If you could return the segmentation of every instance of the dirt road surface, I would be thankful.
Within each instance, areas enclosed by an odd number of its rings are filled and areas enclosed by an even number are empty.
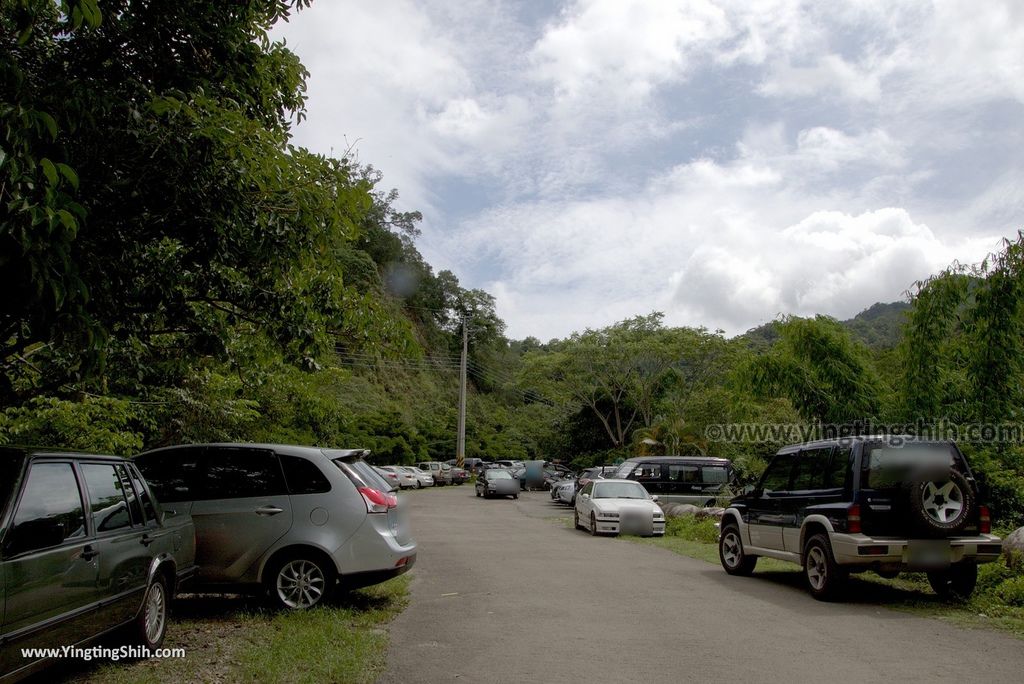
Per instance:
[[[571,528],[571,510],[552,504],[546,492],[523,493],[518,500],[478,500],[471,485],[409,493],[419,554],[414,571],[411,606],[392,624],[388,669],[381,682],[395,684],[422,682],[753,682],[925,682],[1023,681],[1024,642],[997,632],[969,629],[885,608],[884,602],[859,600],[829,605],[813,600],[801,586],[799,571],[731,578],[718,566],[626,540],[597,538]]]

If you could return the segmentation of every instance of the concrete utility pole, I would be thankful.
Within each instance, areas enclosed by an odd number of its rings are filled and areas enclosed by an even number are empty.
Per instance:
[[[465,459],[465,440],[467,373],[468,335],[468,319],[463,316],[462,321],[463,344],[460,365],[460,383],[459,406],[458,428],[456,464],[459,468],[464,467]]]

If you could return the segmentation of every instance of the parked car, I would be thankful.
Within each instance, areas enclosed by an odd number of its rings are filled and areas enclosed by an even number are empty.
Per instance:
[[[550,491],[550,498],[554,501],[568,505],[571,504],[574,497],[576,483],[575,479],[566,479],[552,484]]]
[[[401,480],[396,472],[390,470],[386,467],[373,466],[374,470],[387,482],[389,491],[401,490]]]
[[[479,475],[474,488],[478,497],[489,498],[496,496],[504,497],[509,495],[514,499],[519,499],[520,486],[519,482],[507,468],[488,468]]]
[[[129,639],[136,645],[158,649],[165,638],[169,604],[179,586],[194,573],[195,531],[188,512],[163,511],[134,465],[119,457],[0,447],[0,598],[0,678],[21,678],[44,666],[47,661],[23,658],[22,649],[80,645],[124,625],[130,626]]]
[[[992,535],[988,508],[978,502],[978,489],[966,459],[954,443],[921,441],[906,437],[886,438],[865,437],[814,442],[783,447],[772,459],[757,485],[733,500],[722,519],[719,547],[721,564],[730,575],[749,575],[762,555],[802,565],[810,593],[819,600],[839,597],[850,573],[872,570],[891,578],[906,570],[925,571],[935,592],[943,596],[967,597],[974,591],[978,564],[998,560],[1002,547],[1000,538]]]
[[[134,459],[161,501],[193,516],[196,530],[197,584],[210,591],[261,590],[275,606],[285,609],[305,609],[322,603],[339,584],[349,589],[378,583],[407,571],[416,560],[417,546],[411,535],[406,508],[377,471],[363,460],[369,450],[340,450],[269,444],[211,444],[170,447],[144,453]]]
[[[456,466],[451,466],[450,469],[452,484],[460,485],[470,480],[470,472]]]
[[[424,471],[429,472],[433,478],[436,486],[440,486],[447,485],[452,483],[451,471],[451,467],[443,463],[435,461],[422,462],[417,464],[417,467]]]
[[[400,468],[411,474],[416,480],[416,487],[419,488],[435,486],[434,477],[430,473],[413,466],[402,466]]]
[[[640,457],[628,459],[620,465],[615,475],[616,478],[637,480],[652,494],[664,502],[685,503],[701,506],[712,506],[727,484],[733,480],[733,470],[730,460],[718,458],[673,456],[659,457]]]
[[[383,466],[381,469],[395,475],[400,489],[410,489],[418,487],[417,477],[402,466]]]
[[[605,465],[601,466],[595,466],[584,470],[575,478],[575,485],[569,492],[570,496],[569,505],[575,505],[577,493],[589,482],[596,479],[605,479],[614,478],[618,467],[610,465]]]
[[[630,534],[644,536],[662,536],[665,532],[665,519],[663,511],[656,503],[658,497],[652,497],[642,485],[635,481],[618,479],[602,479],[589,482],[578,495],[574,509],[574,523],[576,528],[589,530],[592,535],[607,534]]]

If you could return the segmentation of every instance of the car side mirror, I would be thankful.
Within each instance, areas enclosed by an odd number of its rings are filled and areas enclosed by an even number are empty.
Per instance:
[[[657,502],[659,499],[658,495],[652,495],[651,498],[651,500]]]
[[[740,490],[740,494],[745,495],[750,495],[755,493],[756,489],[756,485],[747,485]]]
[[[590,495],[586,493],[582,493],[581,495],[580,493],[581,498],[588,499],[590,498]]]

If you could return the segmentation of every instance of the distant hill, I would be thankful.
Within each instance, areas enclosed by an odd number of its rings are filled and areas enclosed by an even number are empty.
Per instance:
[[[902,328],[906,320],[906,313],[912,306],[906,302],[894,302],[890,303],[877,303],[864,310],[851,319],[839,322],[849,330],[853,337],[873,349],[885,349],[895,347],[899,341]],[[756,350],[768,349],[778,338],[778,333],[773,322],[749,330],[739,337],[747,340],[751,347]]]

